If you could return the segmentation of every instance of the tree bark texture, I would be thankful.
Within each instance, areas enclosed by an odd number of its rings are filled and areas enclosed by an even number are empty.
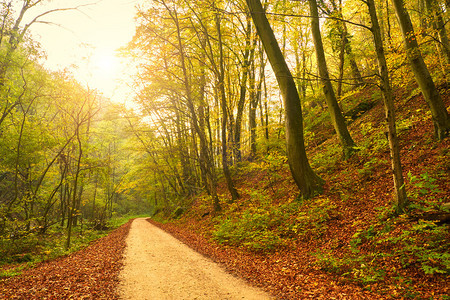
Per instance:
[[[276,77],[284,101],[286,121],[285,123],[288,161],[292,175],[304,198],[307,198],[322,190],[323,181],[314,172],[310,166],[306,153],[304,144],[303,127],[302,111],[299,97],[295,83],[290,71],[282,54],[281,50],[259,0],[246,0],[247,4],[250,11],[259,36],[261,40]]]

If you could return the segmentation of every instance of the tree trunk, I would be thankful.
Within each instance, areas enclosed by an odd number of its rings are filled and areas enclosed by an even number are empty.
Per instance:
[[[309,2],[311,18],[311,26],[317,59],[320,77],[323,86],[323,90],[326,100],[333,125],[343,148],[344,159],[350,157],[353,151],[355,144],[348,130],[346,123],[337,101],[329,76],[322,40],[320,31],[317,4],[316,0],[308,0]]]
[[[347,54],[352,72],[354,82],[357,87],[365,85],[362,78],[361,73],[356,62],[355,56],[352,49],[351,44],[348,38],[349,36],[347,25],[345,21],[340,21],[341,25],[338,27],[340,32],[341,37],[342,47],[341,51],[345,51],[341,55]],[[342,0],[339,1],[339,7],[334,0],[330,3],[332,3],[334,9],[338,14],[338,18],[344,20],[342,12]],[[338,96],[341,96],[340,92],[338,92]],[[344,57],[341,62],[343,64]]]
[[[310,166],[307,157],[304,144],[303,127],[302,111],[299,97],[294,80],[283,56],[274,34],[259,0],[246,0],[247,4],[250,11],[259,36],[261,40],[275,74],[284,101],[286,121],[286,136],[288,161],[292,175],[304,198],[307,198],[322,190],[323,181],[314,172]]]
[[[247,81],[249,70],[250,64],[249,55],[250,57],[251,33],[251,20],[248,15],[247,19],[246,36],[246,46],[243,57],[242,73],[242,77],[240,85],[240,96],[237,107],[236,121],[235,124],[234,149],[235,157],[237,161],[241,161],[241,133],[242,121],[245,103],[247,87]]]
[[[222,144],[222,166],[228,189],[231,195],[233,201],[237,200],[240,196],[234,186],[228,164],[227,136],[227,124],[228,118],[227,103],[224,78],[225,74],[223,54],[223,49],[221,32],[220,19],[219,14],[216,14],[216,27],[218,34],[219,59],[219,63],[218,86],[220,95],[222,116],[221,136]]]
[[[378,21],[375,4],[374,0],[367,0],[367,3],[372,24],[372,30],[379,68],[379,71],[382,83],[382,90],[384,97],[384,104],[391,158],[391,165],[393,174],[394,188],[395,192],[396,212],[399,214],[403,213],[408,203],[402,171],[399,146],[398,140],[396,132],[394,99],[389,79],[388,70],[383,45],[380,27]]]
[[[67,238],[65,247],[67,251],[70,247],[71,241],[72,227],[73,219],[76,212],[77,191],[78,187],[78,180],[80,172],[82,155],[83,155],[82,146],[80,135],[80,130],[81,124],[77,122],[76,127],[76,136],[78,144],[78,151],[79,151],[78,155],[74,181],[73,185],[73,189],[72,202],[68,207],[68,211]],[[70,203],[70,199],[68,202]]]
[[[442,139],[449,135],[450,128],[450,119],[447,110],[443,101],[426,66],[420,51],[409,15],[403,4],[403,0],[392,0],[403,37],[406,50],[406,54],[417,82],[431,111],[435,132],[436,139]]]
[[[339,73],[337,91],[337,97],[340,98],[342,94],[342,83],[344,74],[345,54],[345,43],[343,38],[342,37],[341,46],[339,50]],[[341,109],[342,111],[342,106]]]
[[[250,89],[249,106],[249,120],[250,142],[250,159],[252,160],[256,157],[257,153],[256,132],[257,127],[256,116],[256,111],[258,103],[258,96],[256,80],[256,75],[255,64],[253,61],[250,65],[251,69],[249,73],[249,85]]]

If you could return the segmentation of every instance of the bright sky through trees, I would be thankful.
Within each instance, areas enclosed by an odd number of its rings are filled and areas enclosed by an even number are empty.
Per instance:
[[[43,12],[58,8],[66,8],[79,7],[75,10],[56,12],[43,17],[42,20],[53,24],[35,24],[29,29],[34,39],[39,41],[48,58],[42,64],[47,68],[53,70],[59,70],[67,68],[84,85],[97,89],[107,96],[118,102],[124,102],[129,96],[130,90],[127,86],[127,76],[133,72],[132,68],[127,68],[125,60],[117,55],[117,49],[126,45],[134,35],[135,29],[134,17],[139,0],[103,0],[99,1],[91,0],[59,0],[55,1],[45,1],[40,5],[28,11],[24,24],[36,16]],[[16,12],[21,8],[17,7]]]

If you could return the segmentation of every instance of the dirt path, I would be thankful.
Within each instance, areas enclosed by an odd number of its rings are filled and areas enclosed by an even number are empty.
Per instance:
[[[127,240],[127,247],[125,251],[124,267],[120,275],[120,284],[119,291],[122,299],[223,299],[272,299],[269,295],[259,289],[250,286],[244,281],[229,274],[217,264],[204,257],[176,239],[143,219],[136,219],[132,224]]]

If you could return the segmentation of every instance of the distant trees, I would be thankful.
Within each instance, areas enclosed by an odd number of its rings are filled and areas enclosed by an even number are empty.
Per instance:
[[[53,225],[70,228],[89,218],[91,226],[103,227],[107,219],[115,214],[150,208],[178,213],[191,203],[189,198],[205,190],[205,213],[216,212],[246,193],[236,186],[238,172],[261,162],[261,158],[278,157],[286,158],[293,178],[304,198],[311,197],[322,189],[323,182],[310,165],[321,164],[307,155],[307,151],[323,142],[312,130],[320,126],[336,132],[346,157],[357,147],[346,126],[365,109],[358,98],[344,107],[355,92],[354,86],[380,85],[384,98],[387,134],[391,157],[397,213],[404,211],[408,202],[402,171],[400,149],[395,122],[395,90],[402,90],[404,82],[409,80],[404,58],[408,59],[429,107],[438,139],[448,135],[448,113],[435,85],[445,86],[447,73],[442,71],[447,67],[445,18],[439,11],[439,0],[425,0],[428,19],[408,13],[403,2],[352,1],[356,6],[333,0],[310,0],[306,2],[216,1],[156,0],[142,5],[137,17],[137,32],[127,51],[139,64],[139,75],[136,80],[138,110],[131,111],[111,103],[94,91],[84,88],[66,73],[50,73],[36,63],[40,54],[26,35],[27,25],[22,25],[22,17],[36,1],[22,1],[23,9],[14,15],[8,2],[1,5],[0,73],[0,235],[18,235],[35,230],[45,231]],[[421,22],[421,34],[414,34],[414,22]],[[400,27],[391,20],[395,11],[398,16]],[[437,48],[440,56],[428,55]],[[369,44],[368,29],[374,34]],[[323,96],[319,96],[318,89],[323,89]]]

